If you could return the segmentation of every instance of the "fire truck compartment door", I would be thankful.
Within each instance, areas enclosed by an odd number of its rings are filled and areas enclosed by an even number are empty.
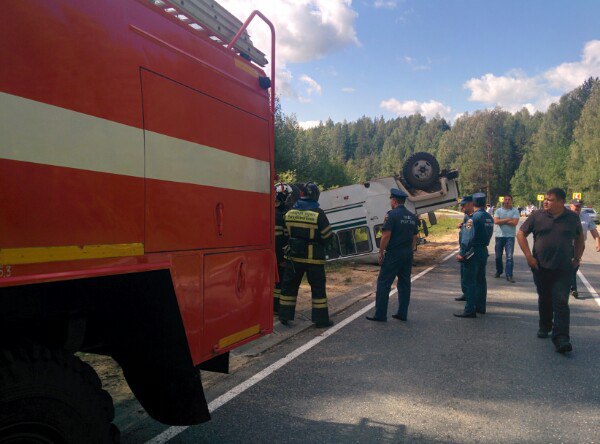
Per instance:
[[[204,338],[201,355],[206,356],[222,350],[271,328],[272,324],[272,276],[268,273],[272,268],[272,254],[270,249],[205,255],[204,260]]]
[[[142,70],[146,189],[145,252],[175,251],[214,248],[269,245],[271,225],[269,125],[266,120],[194,89],[148,71]]]

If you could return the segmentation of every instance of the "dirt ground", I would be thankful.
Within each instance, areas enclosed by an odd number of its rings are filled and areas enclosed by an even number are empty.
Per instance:
[[[341,298],[352,289],[376,281],[380,266],[367,264],[359,264],[348,262],[328,265],[327,280],[327,293],[330,300]],[[103,384],[103,388],[108,391],[113,398],[115,404],[133,397],[123,376],[121,369],[111,357],[82,353],[78,356],[93,367],[98,374]],[[419,246],[414,259],[414,265],[412,271],[414,275],[435,264],[451,252],[457,250],[457,231],[429,237],[428,242]],[[310,288],[305,280],[301,286],[297,302],[297,310],[310,309],[311,303]],[[232,366],[237,367],[243,366],[248,358],[239,356],[239,360],[230,362]],[[210,380],[203,377],[203,381],[206,385]]]
[[[340,297],[357,286],[376,281],[379,271],[379,265],[347,262],[328,266],[327,275],[327,295],[330,300]],[[454,233],[441,235],[434,238],[429,238],[427,243],[420,245],[415,253],[412,274],[415,275],[438,262],[451,252],[457,250],[458,230]],[[310,288],[305,278],[301,285],[297,301],[297,310],[302,310],[310,308],[311,304]]]

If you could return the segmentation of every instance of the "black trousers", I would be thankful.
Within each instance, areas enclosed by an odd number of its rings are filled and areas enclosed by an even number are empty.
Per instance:
[[[533,271],[534,282],[536,286],[538,295],[539,321],[539,328],[545,331],[552,332],[552,338],[555,339],[561,337],[569,339],[570,313],[568,302],[572,277],[573,273],[572,270],[554,270],[541,268]]]
[[[572,291],[576,291],[578,290],[577,285],[577,273],[579,269],[579,266],[577,266],[577,267],[573,269],[573,272],[572,277],[570,290]]]
[[[397,284],[399,305],[397,314],[405,319],[407,318],[409,304],[411,291],[411,274],[413,258],[412,247],[407,249],[387,251],[381,266],[377,282],[375,316],[376,319],[387,319],[388,306],[390,289],[393,282],[397,276]]]
[[[282,283],[278,314],[280,320],[293,320],[295,316],[296,302],[298,291],[305,272],[311,289],[312,297],[312,321],[318,324],[329,322],[329,317],[326,292],[326,278],[324,264],[309,264],[298,262],[288,261],[285,266]]]
[[[273,295],[273,304],[274,314],[278,314],[281,293],[282,283],[285,271],[285,268],[283,259],[280,261],[278,257],[278,271],[279,281],[275,283]]]

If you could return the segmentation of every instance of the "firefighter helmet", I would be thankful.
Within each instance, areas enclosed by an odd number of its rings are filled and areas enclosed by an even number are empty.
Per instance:
[[[311,182],[309,182],[305,184],[305,198],[308,200],[319,201],[320,191],[318,187],[315,183]]]
[[[277,202],[285,202],[285,201],[290,193],[292,193],[292,189],[290,185],[286,183],[277,183],[275,186],[276,198]]]
[[[297,186],[293,184],[283,183],[277,183],[275,186],[276,196],[276,200],[278,203],[283,203],[287,209],[291,208],[294,204],[300,197],[300,191]]]

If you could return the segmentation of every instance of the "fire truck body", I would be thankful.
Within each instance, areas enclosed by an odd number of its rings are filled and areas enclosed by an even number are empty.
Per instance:
[[[88,2],[73,0],[11,0],[4,2],[0,22],[0,212],[0,347],[4,349],[34,343],[49,349],[81,350],[110,354],[120,363],[134,393],[153,416],[166,423],[193,423],[207,418],[201,386],[194,388],[199,364],[222,371],[226,369],[228,350],[272,331],[272,289],[274,281],[272,179],[273,139],[272,112],[262,70],[177,17],[149,0],[108,0]]]

